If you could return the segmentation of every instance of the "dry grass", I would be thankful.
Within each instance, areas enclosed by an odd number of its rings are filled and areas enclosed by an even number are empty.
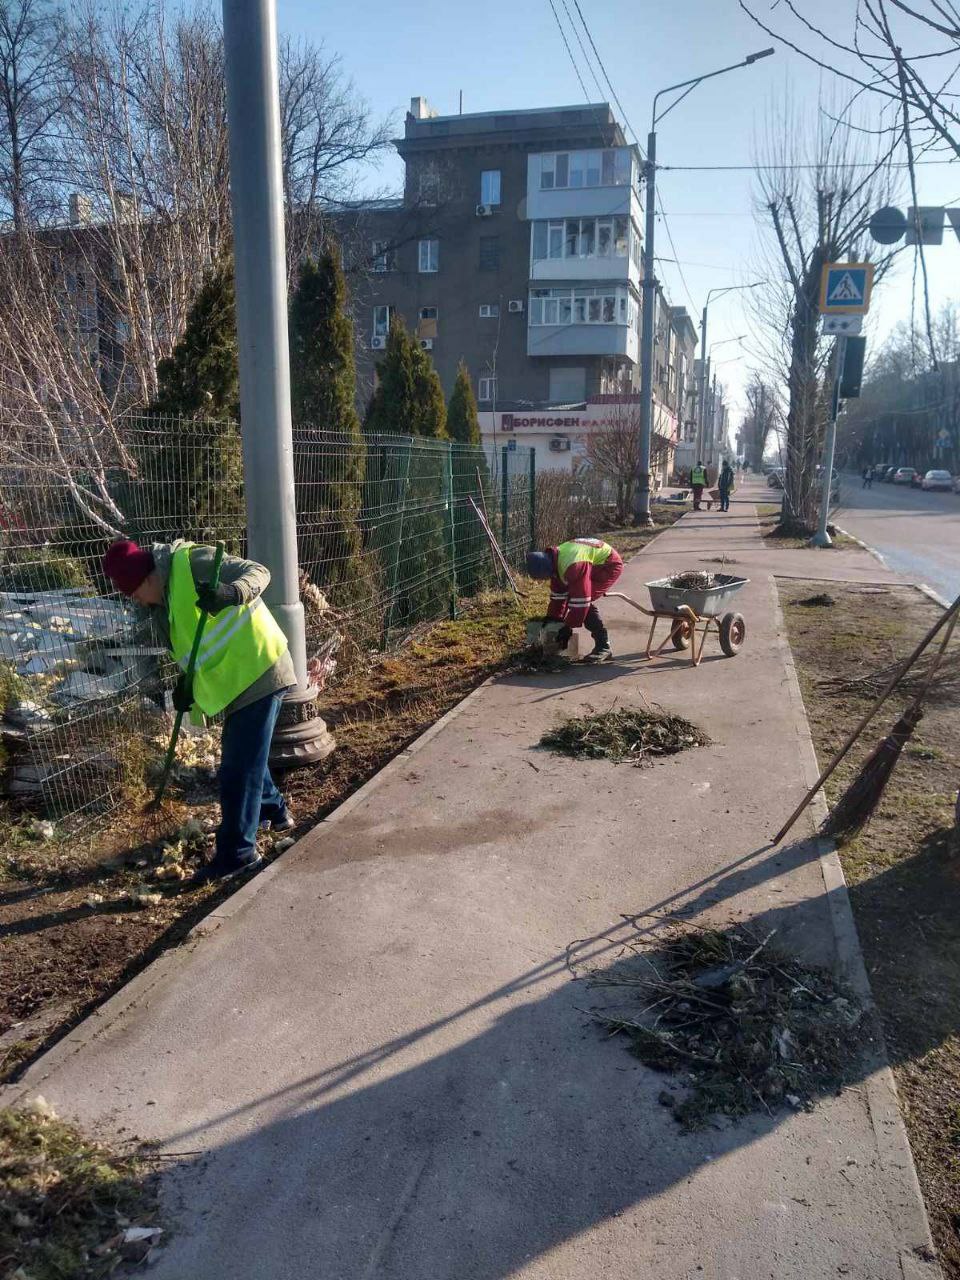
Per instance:
[[[945,1276],[960,1278],[960,862],[953,827],[953,807],[960,775],[960,713],[955,698],[944,693],[931,699],[924,718],[903,754],[868,827],[840,851],[858,931],[896,1078],[913,1153]],[[906,656],[937,615],[938,607],[913,589],[893,587],[883,593],[831,583],[834,607],[820,609],[799,607],[814,583],[780,583],[790,639],[820,763],[827,763],[875,697],[875,674]],[[897,693],[827,787],[831,802],[847,787],[868,754],[907,706],[911,690]]]

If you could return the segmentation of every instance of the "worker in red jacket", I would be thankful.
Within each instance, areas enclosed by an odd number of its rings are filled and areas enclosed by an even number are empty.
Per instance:
[[[605,594],[619,578],[623,570],[623,560],[612,546],[597,538],[578,538],[541,551],[532,551],[527,554],[526,565],[529,576],[538,579],[551,579],[551,592],[547,620],[565,623],[557,637],[561,645],[566,643],[573,629],[584,625],[594,639],[594,649],[583,661],[597,663],[609,661],[612,657],[607,630],[594,602]]]

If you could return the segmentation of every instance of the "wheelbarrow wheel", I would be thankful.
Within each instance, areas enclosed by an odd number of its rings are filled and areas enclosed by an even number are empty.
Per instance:
[[[671,640],[675,649],[679,651],[685,651],[689,650],[691,642],[690,625],[687,621],[680,619],[673,623],[671,634]]]
[[[719,634],[721,647],[726,656],[731,657],[735,656],[742,647],[746,633],[745,621],[742,614],[732,612],[724,615],[720,623]]]

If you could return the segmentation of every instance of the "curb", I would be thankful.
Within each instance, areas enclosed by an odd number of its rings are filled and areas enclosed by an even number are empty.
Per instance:
[[[878,560],[883,567],[889,569],[889,566],[884,556],[878,550],[840,526],[834,522],[834,526],[841,535],[848,538],[865,551]]]
[[[903,1242],[898,1259],[904,1280],[943,1280],[899,1102],[895,1081],[883,1041],[880,1021],[860,945],[847,885],[835,843],[815,836],[840,970],[874,1017],[880,1042],[877,1067],[862,1081],[883,1175],[888,1214],[897,1242]],[[778,643],[785,664],[787,693],[796,715],[797,737],[807,787],[814,785],[820,773],[792,652],[787,637],[785,621],[774,576],[770,581]],[[822,788],[809,806],[818,827],[829,811]]]

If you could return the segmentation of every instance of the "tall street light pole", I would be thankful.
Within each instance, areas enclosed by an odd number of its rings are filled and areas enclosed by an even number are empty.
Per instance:
[[[288,641],[299,685],[287,695],[271,753],[271,762],[288,767],[322,760],[336,745],[322,719],[310,711],[316,696],[307,681],[304,616],[299,591],[290,389],[283,195],[281,177],[277,36],[274,0],[223,0],[225,71],[233,222],[242,438],[249,555],[267,566],[272,576],[265,598]]]
[[[711,451],[714,441],[716,422],[716,373],[713,369],[713,381],[712,390],[705,391],[704,400],[709,396],[710,410],[710,431],[706,431],[706,415],[704,411],[701,427],[702,438],[698,455],[698,461]],[[713,343],[707,352],[704,363],[706,367],[706,377],[709,381],[712,366],[712,351],[720,346],[732,343],[740,343],[748,336],[744,334],[732,338],[720,340]]]
[[[706,394],[709,381],[707,335],[708,331],[708,310],[711,297],[715,294],[718,298],[730,292],[748,290],[758,287],[767,282],[758,281],[749,284],[714,288],[708,291],[702,314],[700,341],[701,351],[698,406],[697,443],[698,454],[704,447],[704,433]]]
[[[641,339],[641,441],[636,509],[636,524],[652,525],[650,510],[650,467],[653,421],[653,372],[656,294],[658,284],[655,273],[656,163],[656,125],[695,88],[704,81],[748,65],[773,54],[775,50],[771,48],[750,55],[742,61],[662,89],[654,96],[644,169],[646,208],[645,226],[646,230],[643,260]],[[663,95],[684,89],[662,112],[658,112],[658,101]]]

